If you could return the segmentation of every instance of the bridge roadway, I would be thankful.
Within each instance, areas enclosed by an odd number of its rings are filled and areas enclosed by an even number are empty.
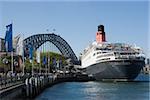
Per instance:
[[[43,91],[44,89],[53,85],[62,82],[81,81],[85,81],[94,80],[85,75],[81,75],[83,74],[78,75],[74,74],[62,74],[58,73],[52,74],[53,73],[49,74],[39,74],[32,76],[28,75],[20,76],[10,77],[6,77],[0,78],[0,98],[1,100],[10,99],[10,98],[15,100],[17,98],[33,98]]]

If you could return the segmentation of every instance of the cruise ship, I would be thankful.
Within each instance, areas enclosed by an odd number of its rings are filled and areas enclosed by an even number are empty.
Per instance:
[[[145,56],[141,48],[136,46],[137,45],[132,45],[124,43],[112,43],[106,42],[106,38],[103,24],[98,26],[98,31],[96,34],[96,41],[95,41],[92,43],[86,48],[85,49],[81,55],[81,67],[88,75],[92,75],[96,80],[116,80],[131,81],[135,79],[145,65]]]

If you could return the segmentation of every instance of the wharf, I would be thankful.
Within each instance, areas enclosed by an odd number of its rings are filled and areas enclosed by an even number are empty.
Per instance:
[[[93,81],[94,79],[85,74],[46,74],[40,75],[40,74],[38,75],[30,76],[14,77],[9,78],[5,79],[1,79],[0,84],[0,98],[1,100],[10,99],[10,98],[14,100],[19,99],[25,99],[23,98],[29,99],[34,98],[40,94],[43,90],[49,87],[62,82],[82,82]]]

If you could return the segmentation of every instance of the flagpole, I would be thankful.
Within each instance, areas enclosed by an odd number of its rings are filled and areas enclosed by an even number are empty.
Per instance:
[[[31,44],[30,43],[30,47],[28,48],[30,48],[29,55],[30,63],[32,64],[31,67],[31,73],[33,77],[33,60],[34,62],[33,57],[33,50],[34,50]]]
[[[33,57],[32,59],[32,77],[33,75]]]
[[[43,46],[42,50],[43,48],[43,54],[42,63],[43,67],[42,70],[43,68],[45,72],[44,66],[45,67],[43,60],[44,58],[44,42],[42,48]]]
[[[45,51],[45,44],[43,44],[44,49],[43,47],[44,53],[44,57],[46,56]],[[44,68],[46,74],[46,67],[45,60],[44,61]],[[45,59],[47,58],[43,58]]]
[[[41,55],[41,72],[42,74],[43,66],[43,59],[44,55],[43,51],[44,53],[43,46],[45,44],[42,44],[41,49],[42,47],[41,52],[42,52]]]
[[[24,59],[24,35],[23,33],[23,38],[22,42],[23,46],[23,56],[22,54],[23,60],[23,76],[25,72],[24,71],[25,66]]]
[[[47,65],[48,58],[47,60],[48,55],[46,51],[46,45],[45,43],[45,47],[46,59],[46,65],[45,63],[46,67],[46,74],[48,74],[48,63]]]
[[[13,49],[11,52],[11,68],[12,74],[14,72],[13,67]]]
[[[12,23],[6,26],[7,31],[6,29],[5,42],[6,52],[9,52],[9,56],[11,57],[11,61],[10,70],[13,75],[14,70],[13,67],[13,36],[12,32],[13,34],[12,27]]]
[[[50,63],[49,65],[50,61],[50,57],[48,52],[48,73],[50,73],[50,65],[49,67]]]
[[[13,45],[14,44],[12,44],[11,53],[11,69],[12,73],[14,73],[13,66]],[[12,29],[14,29],[12,27],[13,23],[11,23],[11,29]],[[12,42],[13,43],[13,36],[14,35],[12,34]],[[12,32],[13,33],[13,30],[12,31]]]
[[[40,62],[40,75],[41,73],[41,58],[39,64]],[[41,51],[40,53],[40,59],[41,57]]]
[[[38,73],[41,73],[40,68],[40,54],[41,52],[37,50],[36,51],[36,60],[37,62],[39,67],[35,68],[38,69]]]
[[[33,54],[34,56],[33,51],[35,50],[32,50],[32,77],[34,74],[34,69],[33,71],[34,63],[33,65],[34,59]]]
[[[46,74],[48,74],[48,54],[46,50],[46,45],[45,43],[45,47],[46,57]]]
[[[48,51],[47,58],[47,73],[49,73],[49,53]]]

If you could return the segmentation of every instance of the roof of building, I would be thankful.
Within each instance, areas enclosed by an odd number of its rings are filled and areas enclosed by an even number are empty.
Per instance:
[[[5,39],[0,37],[0,39],[4,40]]]

